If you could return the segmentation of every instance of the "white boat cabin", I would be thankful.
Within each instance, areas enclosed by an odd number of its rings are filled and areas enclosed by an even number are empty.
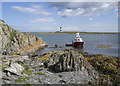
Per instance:
[[[76,39],[75,37],[74,42],[83,42],[83,39],[80,37],[79,33],[76,33]]]

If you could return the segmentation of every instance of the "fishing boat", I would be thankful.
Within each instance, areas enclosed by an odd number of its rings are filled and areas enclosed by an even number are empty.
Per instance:
[[[79,33],[76,33],[76,37],[75,38],[73,42],[72,40],[72,45],[75,47],[79,47],[83,48],[84,43],[85,44],[83,40],[80,36]]]

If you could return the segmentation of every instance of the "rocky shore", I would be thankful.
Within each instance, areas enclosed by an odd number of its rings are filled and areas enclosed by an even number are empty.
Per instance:
[[[79,84],[99,85],[114,85],[118,86],[120,83],[120,65],[119,67],[120,62],[120,58],[116,57],[107,57],[101,54],[89,54],[86,52],[81,52],[77,50],[73,49],[64,49],[66,50],[59,51],[47,52],[44,54],[40,56],[38,56],[34,54],[29,54],[25,56],[3,56],[2,59],[3,62],[2,67],[3,74],[2,81],[3,79],[3,84],[75,84],[73,85]]]
[[[18,30],[16,30],[11,27],[2,20],[0,20],[0,58],[1,56],[0,61],[0,65],[1,69],[3,68],[2,59],[3,56],[7,57],[9,58],[5,58],[8,59],[10,58],[8,57],[20,56],[24,56],[30,53],[33,53],[40,49],[45,47],[46,45],[44,41],[43,41],[41,37],[36,37],[31,33],[22,33]],[[0,78],[2,78],[2,75],[0,70]],[[1,83],[1,79],[0,81]]]
[[[35,37],[33,34],[29,33],[22,33],[19,31],[15,30],[6,24],[5,23],[4,21],[0,20],[0,47],[2,55],[0,59],[1,64],[0,65],[2,73],[2,75],[0,78],[2,78],[2,84],[22,84],[26,85],[35,84],[62,84],[77,85],[81,84],[86,85],[98,85],[103,86],[103,85],[107,86],[111,85],[118,86],[120,85],[120,58],[118,57],[111,56],[107,56],[100,54],[89,54],[86,52],[79,51],[75,49],[66,49],[59,51],[55,51],[47,52],[42,55],[38,55],[34,53],[45,46],[45,42],[41,39],[43,38]]]
[[[41,37],[36,37],[31,33],[22,33],[18,30],[13,29],[13,28],[8,25],[2,20],[0,20],[0,45],[1,53],[4,55],[9,55],[7,54],[12,55],[17,55],[24,54],[32,52],[34,52],[40,48],[43,48],[41,47],[45,46],[45,42],[43,41]]]

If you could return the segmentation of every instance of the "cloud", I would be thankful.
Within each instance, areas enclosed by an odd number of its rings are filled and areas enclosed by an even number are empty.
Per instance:
[[[93,18],[89,18],[90,21],[93,21]]]
[[[34,14],[45,15],[51,15],[51,13],[44,10],[42,6],[38,5],[32,5],[31,7],[27,7],[17,6],[12,6],[12,8],[17,10],[23,12]]]
[[[118,11],[118,8],[116,8],[115,11]]]
[[[38,19],[31,20],[30,23],[41,23],[50,22],[54,22],[56,21],[52,18],[36,18]]]
[[[76,16],[80,15],[84,13],[84,9],[78,8],[76,10],[70,9],[65,9],[64,12],[58,11],[58,14],[62,15],[63,17],[67,17]],[[73,16],[73,14],[74,14],[74,15]]]
[[[102,27],[104,25],[101,23],[91,23],[90,26],[95,27]]]
[[[55,21],[53,24],[57,24]]]
[[[112,9],[116,7],[117,3],[113,2],[115,3],[111,2],[105,2],[107,3],[103,2],[55,2],[57,3],[53,2],[55,3],[50,3],[50,6],[56,8],[57,9],[57,13],[62,16],[65,17],[69,17],[81,15],[86,16],[98,16],[106,12],[107,11]]]

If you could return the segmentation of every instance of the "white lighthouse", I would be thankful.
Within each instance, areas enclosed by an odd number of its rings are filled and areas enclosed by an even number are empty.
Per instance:
[[[62,28],[61,26],[59,32],[62,32]]]

